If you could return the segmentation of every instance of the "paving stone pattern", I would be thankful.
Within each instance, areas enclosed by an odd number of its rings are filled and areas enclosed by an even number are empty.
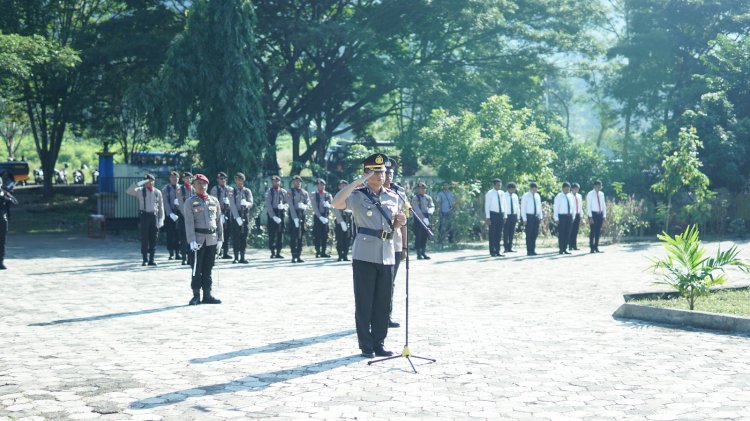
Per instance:
[[[483,249],[432,254],[433,261],[411,261],[411,351],[439,360],[432,365],[415,360],[419,373],[414,375],[405,359],[369,366],[359,357],[354,329],[351,265],[309,257],[304,265],[270,259],[264,250],[250,254],[251,265],[236,265],[220,260],[215,295],[225,301],[223,305],[189,307],[189,270],[160,256],[158,268],[141,268],[137,244],[116,239],[96,240],[58,236],[9,237],[9,270],[0,274],[0,419],[198,420],[235,418],[288,419],[348,419],[683,420],[733,419],[750,421],[750,357],[748,337],[669,328],[611,318],[624,293],[655,288],[647,259],[661,252],[657,244],[626,244],[603,248],[606,254],[559,256],[550,248],[534,259],[515,252],[502,259],[489,258]],[[404,322],[404,268],[397,281],[395,319]],[[404,344],[404,329],[391,329],[386,346],[399,352]],[[748,282],[747,276],[731,272],[734,283]]]

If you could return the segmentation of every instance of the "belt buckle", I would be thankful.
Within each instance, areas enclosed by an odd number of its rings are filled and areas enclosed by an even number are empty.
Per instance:
[[[385,230],[381,231],[381,235],[380,237],[382,241],[383,239],[383,241],[387,239],[387,234],[388,234]]]

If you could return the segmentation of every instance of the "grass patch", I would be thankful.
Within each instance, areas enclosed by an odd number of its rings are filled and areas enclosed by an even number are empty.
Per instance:
[[[91,208],[92,204],[85,198],[60,196],[56,196],[53,200],[48,202],[24,203],[20,206],[11,207],[10,234],[42,234],[65,233],[86,233],[88,216],[92,213]]]
[[[750,289],[743,289],[739,290],[725,290],[714,292],[704,297],[700,297],[696,302],[694,310],[698,311],[725,314],[746,317],[750,317]],[[644,305],[655,307],[688,310],[688,305],[687,301],[683,296],[670,299],[641,299],[629,301],[628,303]]]

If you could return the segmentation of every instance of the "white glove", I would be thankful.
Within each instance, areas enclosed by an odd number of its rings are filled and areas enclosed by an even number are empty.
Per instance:
[[[227,205],[229,204],[229,200],[228,197],[225,196],[223,199],[224,204],[228,204]]]
[[[241,226],[243,225],[243,219],[241,217],[237,217],[235,220],[238,225]]]
[[[195,240],[190,243],[190,247],[191,251],[195,251],[199,249],[200,247]]]
[[[145,179],[140,181],[136,185],[140,187],[146,184],[149,180]]]
[[[340,224],[342,231],[346,232],[348,230],[348,226],[345,221],[341,221]]]
[[[427,213],[429,214],[427,215],[432,215],[434,212],[434,208],[428,208]]]
[[[297,206],[298,209],[303,210],[307,209],[307,205],[303,203],[298,203]]]
[[[174,199],[174,204],[175,206],[179,206],[179,199],[177,198]]]
[[[425,225],[429,227],[430,226],[430,222],[428,218],[424,218],[423,221]]]
[[[330,202],[326,201],[324,203],[324,207],[328,208],[332,207],[331,206]]]
[[[244,199],[242,199],[240,204],[241,204],[242,207],[248,207],[249,203],[250,202],[248,202]]]
[[[161,229],[164,225],[164,221],[162,219],[161,221],[157,221],[157,229]]]
[[[320,215],[319,219],[323,224],[327,224],[328,222],[328,218],[321,216]]]
[[[277,206],[277,209],[282,210],[286,209],[285,208],[285,205],[283,203],[279,203]]]
[[[217,246],[216,244],[217,250],[221,250],[222,249],[223,241],[217,241]]]
[[[296,228],[299,228],[299,224],[300,222],[298,218],[294,218],[293,221]]]
[[[272,218],[273,220],[276,224],[280,224],[281,222],[281,218],[280,218],[276,216],[275,216]]]
[[[343,213],[344,212],[348,214],[352,214],[354,212],[350,209],[344,209]]]
[[[177,221],[179,217],[175,214],[174,213],[170,213],[169,215],[170,219],[171,219],[175,222]]]
[[[224,224],[225,222],[225,215],[221,214],[220,216],[220,220],[221,224]]]

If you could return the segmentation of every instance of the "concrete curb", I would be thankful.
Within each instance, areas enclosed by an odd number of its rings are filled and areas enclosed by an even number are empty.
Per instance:
[[[655,299],[672,299],[680,296],[679,292],[675,290],[668,291],[652,291],[628,293],[623,295],[624,300],[626,303],[634,300]],[[750,289],[750,285],[737,285],[729,287],[724,287],[712,288],[711,292],[731,291],[746,290]]]
[[[634,319],[657,323],[725,332],[740,334],[750,334],[750,318],[697,311],[681,310],[624,303],[613,314],[613,318],[618,319]]]

